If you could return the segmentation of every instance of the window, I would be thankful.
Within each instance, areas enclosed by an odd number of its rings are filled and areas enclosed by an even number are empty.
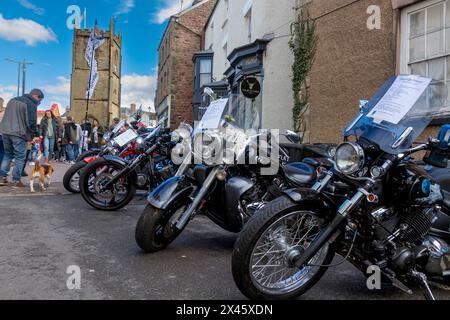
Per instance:
[[[402,11],[401,22],[401,26],[402,30],[401,39],[400,73],[407,74],[415,74],[425,76],[432,78],[438,82],[446,83],[450,90],[450,0],[428,0],[406,8]],[[450,106],[450,100],[447,100],[447,106]]]
[[[212,60],[210,59],[202,59],[200,60],[199,73],[199,86],[200,88],[204,85],[212,82]]]

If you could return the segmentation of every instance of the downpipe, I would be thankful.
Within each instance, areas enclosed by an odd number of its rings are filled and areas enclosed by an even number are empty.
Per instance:
[[[195,213],[202,201],[207,195],[211,186],[215,182],[217,174],[221,168],[217,165],[211,172],[208,176],[199,192],[189,207],[182,215],[174,227],[179,231],[183,230],[183,229]]]

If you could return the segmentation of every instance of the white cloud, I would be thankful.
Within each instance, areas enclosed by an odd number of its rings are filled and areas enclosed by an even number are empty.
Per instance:
[[[23,41],[29,46],[33,46],[36,44],[41,42],[46,43],[53,41],[57,42],[57,38],[56,35],[51,28],[47,27],[47,28],[40,24],[32,20],[25,19],[21,18],[11,19],[9,20],[4,18],[0,12],[0,38],[9,41]]]
[[[17,0],[21,6],[22,6],[27,9],[32,10],[35,14],[39,15],[43,15],[45,13],[45,9],[39,7],[27,0]]]
[[[42,87],[42,89],[46,97],[44,100],[44,106],[41,107],[45,109],[55,103],[59,105],[61,114],[65,111],[66,106],[69,106],[70,102],[70,79],[63,76],[59,76],[55,84],[46,85]]]
[[[0,97],[4,99],[4,106],[13,98],[17,96],[17,85],[8,85],[6,86],[0,85]]]
[[[119,5],[115,13],[115,15],[125,14],[130,12],[133,7],[134,9],[135,3],[134,5],[134,0],[121,0]]]
[[[56,84],[52,85],[47,85],[43,87],[43,89],[46,93],[54,95],[70,95],[70,79],[63,76],[58,76],[60,77],[57,77],[58,82]]]
[[[149,110],[153,112],[155,111],[154,104],[154,97],[156,88],[157,78],[155,74],[150,76],[134,74],[129,74],[122,77],[122,96],[121,107],[130,107],[131,103],[135,103],[138,107],[142,104],[143,110]]]
[[[162,8],[157,11],[154,17],[153,22],[161,24],[163,23],[169,18],[173,15],[179,13],[181,9],[181,2],[178,0],[164,0],[165,4]],[[191,6],[193,2],[193,0],[185,0],[183,3],[183,9],[185,9]]]

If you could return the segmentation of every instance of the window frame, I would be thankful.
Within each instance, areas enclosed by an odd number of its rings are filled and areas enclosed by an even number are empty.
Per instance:
[[[426,63],[426,74],[429,75],[429,62],[444,58],[444,79],[437,82],[445,83],[449,89],[449,97],[450,95],[450,75],[447,71],[450,67],[450,51],[446,47],[450,47],[450,37],[448,37],[448,44],[446,38],[450,32],[450,24],[447,26],[447,21],[450,17],[447,16],[450,4],[450,0],[427,0],[409,6],[402,9],[400,15],[400,39],[399,66],[398,70],[400,74],[411,74],[410,68],[415,64],[422,63]],[[410,35],[411,31],[410,16],[416,12],[429,8],[443,3],[443,19],[442,38],[443,52],[435,56],[427,57],[428,44],[427,43],[427,35],[425,38],[425,58],[410,61]],[[432,124],[437,125],[443,124],[450,120],[450,112],[444,116],[436,117],[432,122]],[[427,34],[427,15],[425,15],[425,34]],[[448,98],[446,107],[450,108],[450,101]]]

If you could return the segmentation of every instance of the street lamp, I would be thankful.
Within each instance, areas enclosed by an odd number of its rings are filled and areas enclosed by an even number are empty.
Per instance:
[[[17,92],[17,96],[19,96],[20,80],[20,72],[22,68],[22,95],[26,94],[25,93],[26,88],[26,69],[27,65],[29,65],[33,64],[32,62],[28,62],[24,59],[22,62],[13,60],[8,58],[4,59],[9,62],[18,64],[18,77]]]

